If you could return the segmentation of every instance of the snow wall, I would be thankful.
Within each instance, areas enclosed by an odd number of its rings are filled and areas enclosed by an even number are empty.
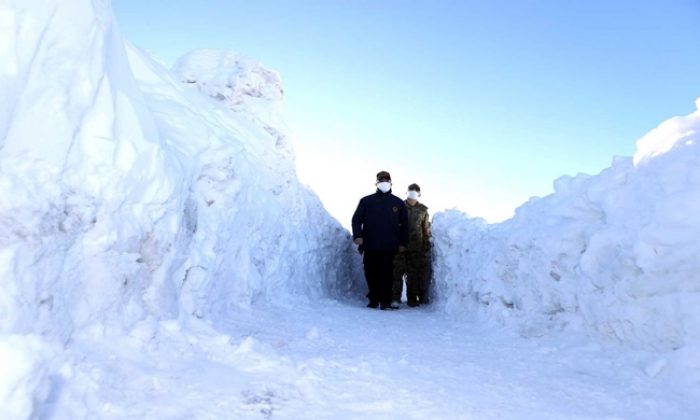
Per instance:
[[[362,278],[357,269],[359,262],[348,232],[325,211],[317,197],[297,180],[292,151],[281,116],[282,86],[277,74],[229,52],[197,51],[179,62],[176,75],[123,40],[114,20],[109,0],[0,0],[0,282],[0,353],[40,354],[41,342],[63,347],[85,331],[119,334],[145,318],[166,319],[198,318],[215,319],[257,301],[342,297],[352,292]],[[39,372],[23,375],[41,381]],[[0,388],[0,401],[11,398]]]
[[[466,311],[472,316],[518,327],[525,336],[543,335],[551,330],[577,328],[606,341],[613,340],[633,347],[663,352],[684,348],[689,353],[700,350],[700,147],[700,114],[699,110],[687,116],[670,119],[638,141],[634,158],[615,158],[611,167],[596,175],[564,176],[554,182],[555,193],[543,198],[533,198],[517,210],[513,218],[500,224],[490,225],[456,211],[443,212],[434,217],[436,295],[450,311]]]

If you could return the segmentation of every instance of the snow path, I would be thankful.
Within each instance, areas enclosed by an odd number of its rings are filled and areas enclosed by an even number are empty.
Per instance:
[[[567,419],[691,419],[700,416],[700,403],[673,392],[661,376],[651,380],[629,354],[588,344],[560,338],[524,339],[495,328],[492,332],[430,309],[404,309],[397,311],[381,311],[327,300],[323,304],[257,308],[240,312],[228,324],[218,326],[228,331],[231,336],[192,334],[189,339],[192,346],[169,342],[168,333],[158,333],[158,347],[139,352],[128,343],[97,345],[90,356],[76,374],[90,377],[91,389],[96,399],[94,406],[87,401],[85,410],[104,418],[354,418]],[[75,406],[68,389],[54,407],[47,409],[46,417],[60,418],[81,417],[83,408]],[[175,323],[166,323],[165,330],[177,328]],[[76,398],[87,390],[76,390]]]

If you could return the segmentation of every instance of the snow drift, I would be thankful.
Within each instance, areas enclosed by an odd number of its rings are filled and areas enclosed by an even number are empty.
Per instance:
[[[538,335],[567,326],[582,329],[604,340],[615,340],[634,347],[664,351],[680,349],[690,355],[700,347],[700,194],[700,109],[687,116],[670,119],[638,141],[635,158],[616,158],[611,167],[594,176],[563,177],[554,182],[555,193],[543,198],[534,198],[518,209],[512,219],[497,225],[490,225],[455,211],[436,214],[434,222],[437,292],[449,310],[466,309],[472,314],[520,326],[524,335]]]
[[[222,103],[209,84],[206,96],[180,80],[154,60],[124,42],[114,21],[109,1],[94,0],[12,1],[0,1],[0,281],[0,353],[18,355],[22,348],[60,348],[83,335],[122,333],[145,319],[196,318],[213,319],[228,315],[232,309],[262,300],[310,299],[342,295],[353,288],[355,255],[347,232],[325,212],[317,197],[297,181],[292,152],[280,114],[282,91],[279,77],[257,64],[223,52],[219,56],[233,58],[223,66],[206,61],[206,54],[191,56],[187,76],[207,79],[209,69],[224,72],[237,101]],[[7,390],[0,386],[0,401],[9,413],[31,413],[32,402],[46,396],[46,373],[55,351],[35,351],[13,371],[16,377]]]

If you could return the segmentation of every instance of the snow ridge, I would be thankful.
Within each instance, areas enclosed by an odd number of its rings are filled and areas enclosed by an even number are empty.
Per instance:
[[[0,405],[11,410],[0,414],[16,418],[29,417],[47,396],[52,375],[65,361],[60,349],[72,347],[84,337],[118,337],[134,329],[162,320],[221,319],[254,302],[339,297],[351,292],[358,277],[349,234],[325,211],[317,197],[297,179],[278,103],[255,107],[244,101],[229,109],[190,88],[150,57],[124,42],[115,23],[109,0],[25,0],[0,2],[0,206],[0,352],[14,356],[18,370],[1,372]],[[257,71],[239,74],[240,86],[253,79],[264,96],[281,90],[280,79],[256,64],[249,65]],[[23,360],[21,348],[34,349]]]
[[[288,143],[283,144],[258,121],[271,115],[250,119],[256,112],[237,103],[243,114],[227,110],[181,84],[168,71],[130,45],[126,49],[114,23],[108,3],[76,0],[69,6],[38,7],[37,2],[23,2],[2,12],[12,17],[17,49],[3,53],[2,91],[5,105],[2,148],[0,153],[2,200],[0,206],[2,274],[10,292],[3,294],[1,327],[5,331],[54,333],[66,341],[75,328],[114,316],[127,325],[151,313],[172,318],[182,311],[204,318],[232,303],[245,305],[255,300],[291,295],[314,297],[342,294],[352,287],[352,274],[344,257],[354,256],[345,231],[325,211],[316,196],[297,181]],[[279,78],[261,80],[259,87],[266,92],[279,89]]]
[[[525,336],[538,336],[560,328],[585,331],[605,341],[615,341],[634,347],[664,352],[673,351],[681,358],[690,360],[700,347],[700,218],[700,109],[687,116],[674,118],[662,124],[638,142],[638,150],[634,158],[616,158],[611,167],[594,176],[562,177],[555,182],[555,193],[543,198],[534,198],[519,208],[512,219],[497,225],[489,225],[455,211],[436,214],[434,222],[434,236],[436,243],[436,277],[439,296],[449,310],[466,310],[474,316],[497,320],[501,323],[517,325]]]

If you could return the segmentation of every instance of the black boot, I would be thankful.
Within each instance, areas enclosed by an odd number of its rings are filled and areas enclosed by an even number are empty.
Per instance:
[[[390,303],[381,303],[380,305],[380,309],[383,310],[394,310],[391,305]]]

